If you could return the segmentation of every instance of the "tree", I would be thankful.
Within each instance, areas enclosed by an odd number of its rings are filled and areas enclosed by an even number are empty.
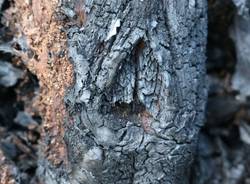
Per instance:
[[[27,40],[28,48],[19,40],[20,50],[19,56],[28,61],[27,67],[37,75],[41,85],[41,96],[47,96],[51,101],[47,103],[41,111],[45,122],[43,127],[44,133],[41,148],[40,167],[38,172],[46,183],[106,183],[137,184],[167,183],[182,184],[189,183],[190,168],[195,154],[198,133],[203,121],[203,116],[206,99],[205,68],[205,53],[207,30],[206,1],[184,0],[119,0],[115,1],[109,0],[63,1],[61,2],[44,0],[31,4],[16,2],[16,7],[19,7],[19,14],[24,16],[19,20],[22,36]],[[68,91],[64,91],[64,87],[68,85],[72,73],[67,71],[68,65],[67,58],[73,63],[74,81]],[[25,15],[31,15],[34,27],[25,19]],[[34,53],[32,57],[27,57],[29,49]],[[66,106],[60,101],[64,98]],[[40,33],[34,34],[34,29]]]

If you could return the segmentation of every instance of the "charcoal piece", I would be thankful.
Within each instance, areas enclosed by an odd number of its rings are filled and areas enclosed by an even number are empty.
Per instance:
[[[16,158],[18,154],[18,151],[16,146],[14,146],[16,145],[8,141],[5,141],[0,144],[0,148],[1,148],[5,155],[6,156],[10,158],[12,160]]]
[[[243,121],[242,121],[239,128],[240,133],[240,137],[243,142],[249,145],[250,145],[250,125]]]
[[[0,85],[4,86],[5,87],[9,87],[13,86],[17,83],[18,79],[20,79],[22,77],[23,73],[21,70],[16,68],[12,66],[12,64],[6,62],[0,61]]]
[[[30,126],[28,125],[32,125],[37,126],[37,124],[33,119],[27,112],[19,111],[15,119],[14,118],[15,123],[27,128]]]
[[[208,94],[211,95],[223,94],[225,91],[225,87],[223,85],[222,81],[221,81],[217,78],[210,76],[208,76]]]
[[[241,107],[241,103],[232,96],[215,96],[217,97],[212,97],[208,99],[207,108],[207,120],[209,124],[209,125],[216,126],[221,125],[225,123],[232,118],[239,109]]]
[[[243,0],[234,0],[234,2],[237,8],[238,8],[238,12],[235,16],[234,21],[231,32],[232,39],[234,40],[236,47],[237,57],[237,61],[236,70],[233,76],[232,82],[232,86],[234,89],[239,91],[240,93],[238,97],[242,99],[244,99],[248,96],[250,95],[250,56],[250,23],[249,25],[250,19],[250,14],[249,9],[250,5],[249,1]]]
[[[5,0],[0,0],[0,12],[2,8],[2,6]]]

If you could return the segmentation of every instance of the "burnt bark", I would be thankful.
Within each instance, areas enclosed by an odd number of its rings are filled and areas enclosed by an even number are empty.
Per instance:
[[[44,0],[37,3],[33,1],[22,3],[16,0],[16,18],[20,23],[20,34],[16,33],[16,37],[23,36],[30,48],[23,47],[19,42],[20,50],[9,52],[29,61],[25,65],[36,74],[41,84],[41,95],[48,95],[48,102],[41,100],[45,107],[43,133],[40,155],[38,174],[43,182],[49,184],[65,183],[78,184],[114,183],[129,184],[188,184],[190,180],[191,168],[196,148],[199,129],[203,125],[204,109],[207,95],[205,77],[205,53],[207,30],[206,0],[116,0],[97,0],[73,1],[69,0],[51,1]],[[63,87],[67,86],[70,77],[60,74],[65,69],[66,74],[71,72],[66,70],[65,62],[64,39],[63,31],[67,33],[66,37],[68,56],[74,67],[75,81],[64,97],[67,114],[60,98],[65,94]],[[26,20],[18,17],[18,12],[26,16],[35,23],[36,28]],[[55,19],[69,20],[63,27]],[[65,149],[69,160],[62,164],[61,159],[65,154]],[[64,128],[61,121],[62,116],[65,116]],[[34,55],[30,58],[27,51]],[[40,33],[34,34],[34,29]],[[46,36],[46,31],[52,35]],[[61,77],[66,77],[64,82]]]
[[[40,173],[45,179],[45,183],[108,183],[137,184],[167,183],[182,184],[189,183],[190,168],[194,157],[199,129],[202,125],[204,108],[206,97],[205,70],[206,22],[206,2],[190,0],[151,1],[147,0],[122,0],[114,1],[86,0],[84,4],[78,2],[64,1],[61,5],[62,12],[71,19],[78,15],[78,23],[67,28],[67,40],[70,59],[74,65],[75,83],[66,96],[65,101],[70,117],[65,123],[65,140],[71,165],[69,170],[50,169],[48,162],[44,161],[40,167]]]

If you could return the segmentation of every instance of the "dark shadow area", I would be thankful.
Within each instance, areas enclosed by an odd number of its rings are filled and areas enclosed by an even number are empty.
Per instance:
[[[238,92],[232,89],[232,78],[237,64],[236,53],[236,49],[233,41],[231,38],[231,30],[236,12],[236,8],[232,1],[224,0],[209,0],[208,17],[209,21],[208,26],[207,62],[207,69],[209,89],[208,90],[208,100],[206,110],[206,120],[205,125],[202,129],[199,139],[198,152],[196,159],[191,181],[192,184],[218,184],[222,183],[233,184],[246,184],[250,182],[250,174],[249,169],[250,161],[249,157],[250,149],[248,144],[242,140],[242,125],[250,123],[250,110],[249,102],[245,101],[240,101],[237,97]]]

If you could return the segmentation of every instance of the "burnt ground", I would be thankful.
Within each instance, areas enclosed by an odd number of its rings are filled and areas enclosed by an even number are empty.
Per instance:
[[[198,149],[198,153],[193,178],[196,178],[190,183],[209,184],[225,183],[228,184],[250,184],[250,161],[249,157],[250,149],[249,142],[250,144],[250,102],[248,98],[244,100],[238,98],[239,92],[233,89],[232,84],[232,78],[236,69],[237,62],[235,45],[230,35],[231,35],[230,31],[233,23],[236,12],[236,8],[232,2],[227,0],[209,0],[208,19],[209,20],[208,27],[207,63],[208,85],[209,83],[208,99],[206,113],[206,122],[201,132]]]
[[[197,183],[201,184],[212,183],[212,184],[227,183],[231,184],[250,183],[250,159],[248,156],[250,152],[250,98],[243,101],[237,98],[238,92],[232,89],[231,82],[237,63],[234,43],[230,37],[230,27],[233,22],[233,17],[236,11],[233,3],[227,0],[209,0],[209,8],[208,12],[209,22],[209,29],[207,51],[207,67],[209,90],[209,96],[207,106],[206,123],[201,132],[199,142],[197,158],[195,162],[194,171],[191,179],[191,183]],[[10,54],[0,47],[0,79],[0,149],[6,158],[17,170],[18,176],[17,180],[21,183],[38,183],[36,176],[37,161],[38,157],[38,144],[40,136],[40,126],[42,122],[38,112],[32,105],[36,98],[39,91],[39,82],[35,75],[26,68],[21,59]],[[0,23],[0,46],[10,42],[14,38],[10,30],[4,25]],[[1,12],[7,9],[12,2],[5,0],[2,7]],[[17,49],[19,45],[11,45]]]
[[[0,26],[0,44],[2,47],[0,50],[0,149],[6,160],[8,160],[13,169],[16,169],[16,181],[20,181],[20,183],[31,183],[36,181],[35,175],[37,164],[38,141],[40,137],[40,132],[39,127],[41,123],[41,119],[38,113],[32,108],[32,104],[39,91],[39,86],[37,78],[29,71],[27,69],[19,58],[12,55],[2,48],[3,46],[11,41],[13,37],[9,29],[1,23]],[[1,11],[2,12],[10,7],[10,2],[4,1]],[[1,165],[1,171],[5,166],[6,165]],[[13,47],[17,47],[14,44]]]
[[[7,88],[3,87],[0,88],[0,147],[6,158],[12,161],[14,165],[18,168],[18,172],[21,177],[17,179],[23,182],[20,183],[29,183],[34,176],[37,166],[37,160],[38,142],[40,135],[39,125],[41,124],[41,119],[38,114],[36,114],[25,107],[26,105],[26,101],[30,100],[34,97],[36,92],[38,89],[38,82],[35,76],[30,73],[27,70],[23,77],[19,79],[15,85]]]

